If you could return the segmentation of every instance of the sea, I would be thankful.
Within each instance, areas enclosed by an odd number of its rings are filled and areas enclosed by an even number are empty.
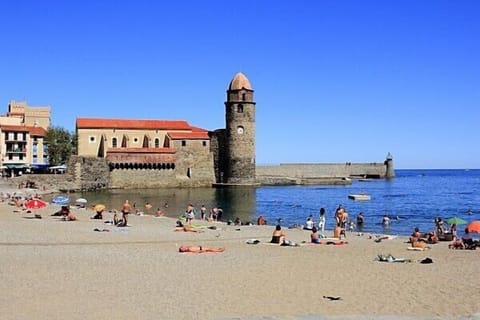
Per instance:
[[[303,226],[309,214],[313,216],[314,221],[318,221],[319,208],[326,208],[326,229],[333,229],[335,224],[334,215],[336,208],[341,204],[355,223],[357,214],[362,212],[365,218],[364,226],[360,229],[356,226],[354,232],[397,235],[409,235],[416,226],[423,232],[434,230],[435,226],[434,219],[440,217],[445,220],[452,217],[459,217],[468,222],[480,219],[480,169],[420,170],[396,170],[396,177],[388,180],[352,180],[352,185],[342,186],[327,185],[238,187],[222,188],[178,188],[123,190],[112,190],[69,195],[72,197],[81,197],[88,200],[88,205],[103,204],[108,208],[118,210],[127,198],[139,213],[152,214],[158,209],[164,211],[166,216],[177,218],[184,212],[187,205],[191,203],[195,206],[198,218],[200,206],[205,205],[209,211],[212,207],[222,207],[224,222],[238,218],[244,223],[255,223],[258,216],[263,215],[271,226],[279,223],[285,227]],[[361,193],[370,195],[372,199],[365,201],[351,200],[347,196]],[[391,221],[389,226],[383,226],[382,221],[384,215],[388,215]],[[144,206],[148,203],[152,205],[151,210]],[[459,230],[466,226],[458,225]]]

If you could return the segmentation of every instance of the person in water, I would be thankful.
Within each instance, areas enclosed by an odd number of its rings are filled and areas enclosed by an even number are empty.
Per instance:
[[[362,212],[360,212],[357,216],[357,225],[359,228],[363,227],[364,221],[364,216]]]

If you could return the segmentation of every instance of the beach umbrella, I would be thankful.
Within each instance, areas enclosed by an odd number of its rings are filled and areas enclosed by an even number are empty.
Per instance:
[[[70,200],[70,198],[68,196],[64,195],[57,195],[52,199],[52,203],[61,205],[65,205],[69,204]]]
[[[447,223],[451,225],[454,224],[458,225],[467,224],[467,221],[461,218],[457,217],[451,217],[446,220]]]
[[[47,206],[47,203],[39,199],[31,199],[25,203],[25,207],[28,209],[38,209],[43,208]]]
[[[101,212],[105,210],[105,205],[101,204],[97,204],[96,206],[95,204],[94,210],[97,212]]]
[[[470,231],[468,232],[473,232],[480,233],[480,221],[478,220],[474,221],[473,221],[468,224],[467,229]]]

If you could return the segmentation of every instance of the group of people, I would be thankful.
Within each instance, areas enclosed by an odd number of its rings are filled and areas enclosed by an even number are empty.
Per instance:
[[[340,204],[336,209],[334,214],[335,226],[334,233],[339,236],[343,235],[345,236],[347,230],[351,232],[355,231],[357,229],[362,230],[365,220],[363,212],[358,213],[356,218],[356,222],[350,218],[348,213],[343,205]],[[319,209],[319,214],[318,231],[323,232],[325,231],[326,221],[326,211],[323,207]],[[308,218],[306,224],[308,226]],[[307,229],[312,230],[312,227]]]
[[[209,211],[203,203],[200,208],[200,218],[202,221],[206,221],[213,222],[222,221],[223,215],[223,209],[220,207],[212,207]],[[194,220],[197,216],[197,212],[194,205],[190,203],[191,204],[188,204],[185,211],[183,215],[185,219],[187,224],[190,224],[192,220]]]
[[[478,241],[474,241],[470,232],[468,228],[465,228],[463,237],[454,236],[456,237],[449,243],[449,248],[452,249],[476,249],[477,246],[480,246],[480,244]]]
[[[412,248],[415,248],[424,249],[428,247],[428,244],[433,244],[438,243],[439,239],[435,231],[433,231],[426,233],[421,233],[418,227],[415,227],[410,237],[409,238],[409,244],[410,242]]]

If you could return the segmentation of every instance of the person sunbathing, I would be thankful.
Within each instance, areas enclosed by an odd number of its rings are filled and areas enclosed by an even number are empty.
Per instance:
[[[414,248],[424,249],[428,249],[430,247],[428,247],[426,242],[414,237],[413,237],[410,239],[411,243],[411,247]]]
[[[462,238],[455,237],[453,241],[449,243],[448,248],[451,249],[465,249],[465,244]]]
[[[285,239],[285,234],[282,229],[280,225],[278,224],[273,232],[272,237],[270,242],[273,243],[277,243],[279,244],[284,243]]]
[[[223,248],[217,248],[198,246],[182,246],[179,248],[179,252],[184,253],[204,253],[208,252],[215,253],[219,253],[224,252],[225,249]]]
[[[164,212],[159,208],[158,207],[155,213],[155,215],[156,217],[160,217],[164,215]]]
[[[317,231],[318,231],[316,227],[313,227],[312,229],[312,233],[310,235],[311,243],[320,244],[321,240],[320,241],[320,236]]]
[[[412,243],[419,241],[421,241],[422,237],[422,234],[420,232],[418,227],[415,227],[414,230],[409,239],[409,242]]]
[[[65,215],[63,219],[66,221],[76,221],[78,220],[77,216],[70,211],[67,215]]]
[[[181,227],[176,227],[175,231],[191,232],[197,232],[195,233],[203,232],[203,230],[196,228],[190,225],[185,225]]]

